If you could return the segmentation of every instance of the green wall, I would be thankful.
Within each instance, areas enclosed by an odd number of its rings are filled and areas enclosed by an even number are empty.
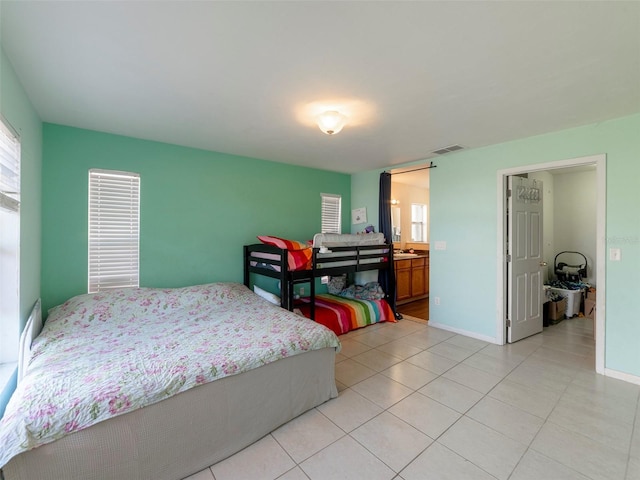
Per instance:
[[[41,223],[41,182],[42,160],[42,124],[38,115],[29,100],[4,52],[0,47],[0,112],[4,118],[19,134],[21,145],[21,208],[20,227],[21,231],[20,244],[20,320],[20,332],[23,327],[35,302],[40,296]],[[15,387],[15,379],[5,392],[0,384],[0,417],[4,409],[8,397]]]
[[[441,306],[430,305],[430,320],[455,328],[495,339],[497,286],[497,171],[508,168],[600,154],[607,155],[606,247],[621,247],[623,261],[607,263],[605,368],[640,376],[640,303],[636,300],[640,284],[640,224],[638,213],[640,206],[640,189],[636,184],[640,176],[640,114],[587,126],[456,153],[435,160],[436,168],[430,171],[430,243],[440,240],[447,241],[447,251],[431,251],[431,297],[440,296]],[[352,175],[352,195],[354,206],[377,210],[377,171]]]
[[[367,214],[367,223],[375,226],[377,232],[379,232],[379,174],[384,170],[376,170],[353,175],[351,181],[352,208],[358,208],[365,207]],[[356,233],[363,230],[363,225],[351,225],[351,233]]]
[[[135,171],[141,175],[140,285],[152,287],[173,287],[217,281],[243,281],[242,245],[257,242],[256,236],[265,234],[306,241],[320,230],[321,193],[342,194],[344,229],[349,225],[350,205],[350,176],[342,174],[195,149],[44,123],[43,200],[42,299],[45,310],[87,290],[87,217],[88,169],[95,168]]]

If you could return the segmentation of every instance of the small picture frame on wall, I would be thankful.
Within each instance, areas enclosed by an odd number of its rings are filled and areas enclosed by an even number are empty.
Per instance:
[[[353,209],[352,212],[352,224],[357,224],[366,223],[367,221],[366,207],[362,207],[362,208]]]

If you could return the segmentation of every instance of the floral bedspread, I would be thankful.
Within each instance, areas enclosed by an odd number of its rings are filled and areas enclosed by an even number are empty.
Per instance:
[[[14,393],[0,422],[0,468],[16,455],[107,419],[157,402],[198,385],[255,368],[274,361],[311,350],[339,346],[338,338],[327,328],[266,302],[241,284],[218,283],[177,289],[120,289],[102,293],[75,297],[51,310],[42,332],[32,345],[33,355],[23,380]]]

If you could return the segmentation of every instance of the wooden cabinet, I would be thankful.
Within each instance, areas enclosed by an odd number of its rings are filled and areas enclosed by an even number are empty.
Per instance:
[[[430,269],[430,265],[429,267],[430,261],[430,257],[427,255],[425,258],[425,277],[424,275],[425,283],[425,293],[428,297],[429,293],[429,287]]]
[[[395,261],[396,286],[396,299],[398,303],[405,303],[425,297],[429,295],[429,255],[410,259],[404,259]]]
[[[411,260],[399,260],[395,262],[396,290],[396,300],[399,301],[410,299],[412,295],[411,288],[412,279],[411,266]]]
[[[425,258],[411,259],[411,296],[416,297],[421,296],[425,294]]]

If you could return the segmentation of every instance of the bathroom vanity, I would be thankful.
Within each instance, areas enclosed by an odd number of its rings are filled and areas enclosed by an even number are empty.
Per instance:
[[[412,254],[400,253],[394,255],[394,262],[396,282],[396,303],[401,304],[408,303],[420,299],[428,297],[429,293],[429,252],[425,251]]]

